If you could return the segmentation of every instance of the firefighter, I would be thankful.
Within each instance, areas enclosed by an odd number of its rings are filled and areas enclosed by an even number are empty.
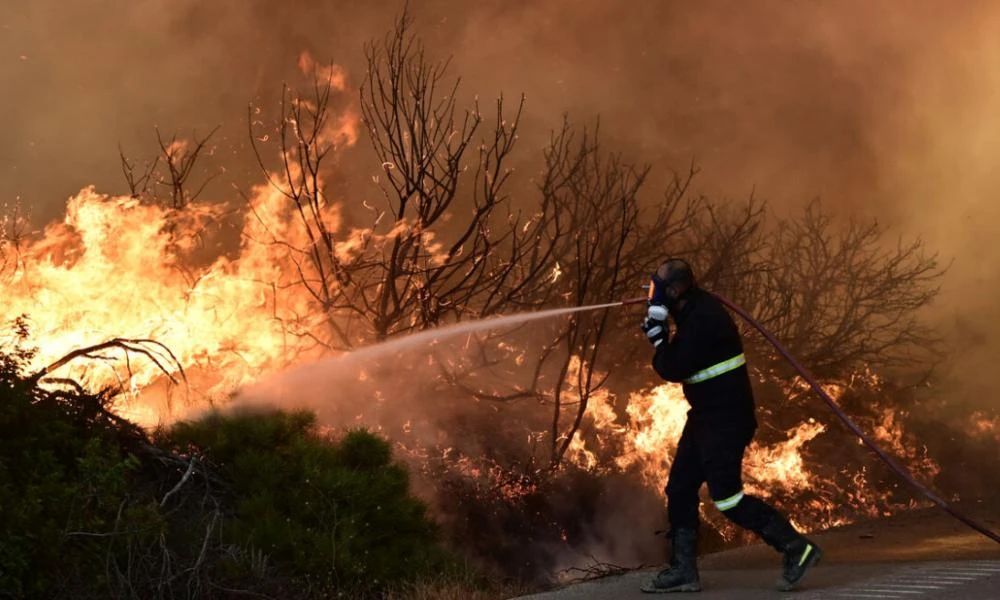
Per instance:
[[[642,328],[655,351],[651,366],[664,380],[681,383],[690,408],[665,488],[672,546],[669,565],[641,589],[649,593],[692,592],[701,590],[696,562],[699,519],[699,489],[705,481],[714,504],[730,521],[753,532],[783,555],[783,574],[778,586],[783,592],[792,589],[821,557],[819,546],[796,531],[786,518],[765,502],[743,491],[741,475],[743,455],[757,428],[752,390],[739,332],[729,313],[715,297],[698,287],[691,266],[682,259],[670,259],[663,263],[652,277],[648,310]],[[671,337],[667,323],[668,315],[674,319],[675,331]]]

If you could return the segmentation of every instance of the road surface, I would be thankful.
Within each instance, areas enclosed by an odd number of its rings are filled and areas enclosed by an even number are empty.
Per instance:
[[[798,592],[777,592],[774,587],[780,571],[778,554],[766,546],[758,545],[704,556],[699,563],[703,590],[700,594],[679,596],[701,600],[890,600],[1000,600],[1000,545],[955,521],[936,508],[915,511],[889,519],[854,525],[810,536],[825,550],[822,564],[810,571]],[[679,595],[649,595],[638,591],[639,586],[656,572],[651,569],[577,584],[559,589],[523,597],[519,600],[582,600],[675,598]],[[1000,529],[1000,505],[970,506],[969,511],[993,530]]]

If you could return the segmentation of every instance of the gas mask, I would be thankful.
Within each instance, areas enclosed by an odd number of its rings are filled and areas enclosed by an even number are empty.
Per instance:
[[[679,297],[672,285],[674,278],[669,277],[665,279],[660,278],[656,273],[653,273],[650,280],[648,302],[649,305],[665,306],[669,309],[673,309]]]
[[[670,312],[674,312],[680,299],[692,288],[696,286],[692,272],[687,263],[678,259],[672,259],[667,263],[676,262],[681,266],[669,269],[666,278],[661,278],[656,271],[650,277],[648,304],[652,305],[665,306]]]

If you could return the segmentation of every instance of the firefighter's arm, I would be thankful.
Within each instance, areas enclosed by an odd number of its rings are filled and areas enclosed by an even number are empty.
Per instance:
[[[664,380],[672,382],[681,382],[697,372],[698,349],[697,345],[699,324],[697,315],[692,315],[684,323],[684,327],[677,330],[673,336],[669,336],[657,346],[652,361],[653,368]]]

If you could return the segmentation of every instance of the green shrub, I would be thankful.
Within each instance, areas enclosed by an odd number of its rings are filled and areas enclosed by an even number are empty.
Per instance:
[[[248,411],[230,415],[212,414],[197,421],[180,423],[157,434],[160,447],[175,452],[197,452],[210,462],[227,484],[231,511],[222,532],[225,542],[261,551],[278,571],[290,573],[308,589],[365,592],[383,588],[388,583],[409,580],[447,569],[450,563],[438,544],[436,528],[427,517],[424,504],[409,495],[407,470],[392,461],[389,444],[365,430],[350,431],[339,441],[319,434],[311,412]]]
[[[67,578],[78,576],[97,583],[103,569],[92,568],[94,538],[83,534],[96,531],[106,531],[115,521],[117,510],[127,491],[129,474],[139,465],[135,458],[122,452],[118,438],[129,433],[108,421],[103,410],[107,402],[106,394],[90,394],[78,391],[48,391],[38,388],[21,372],[30,354],[19,349],[12,353],[0,353],[0,522],[0,594],[16,597],[49,596],[52,590],[63,586]]]

